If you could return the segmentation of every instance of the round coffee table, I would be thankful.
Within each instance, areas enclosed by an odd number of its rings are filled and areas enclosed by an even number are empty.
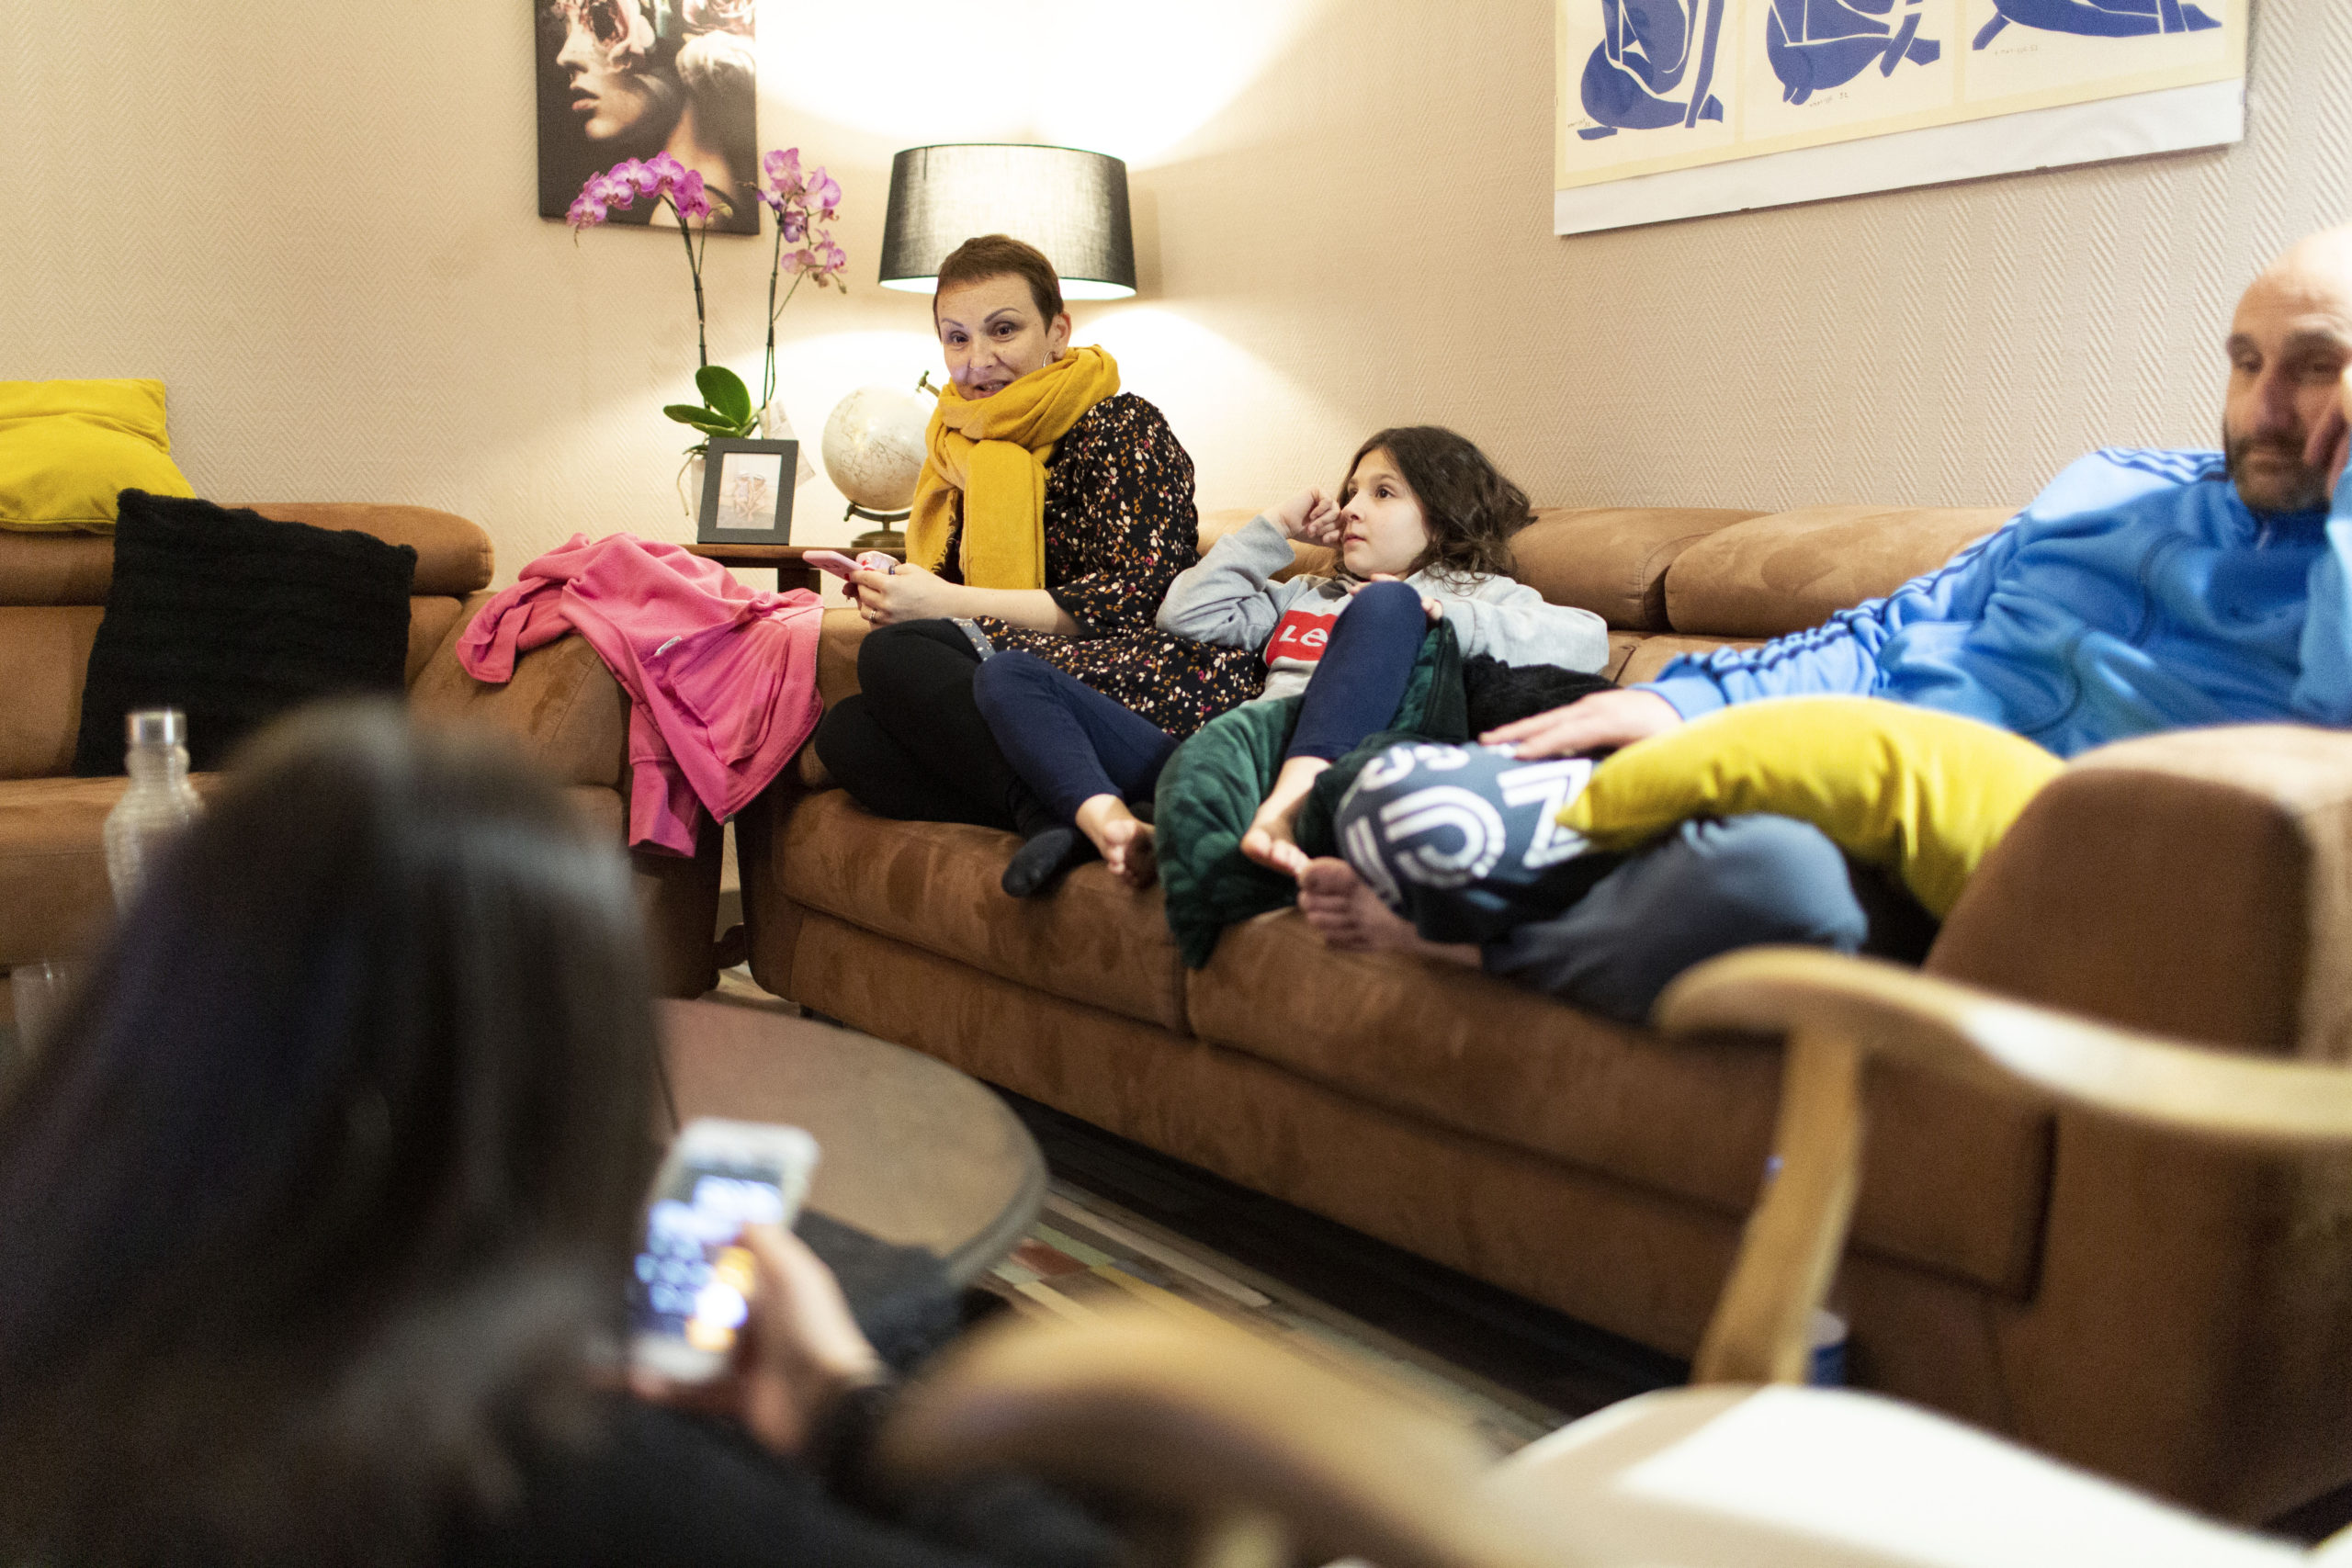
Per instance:
[[[1025,1128],[998,1097],[975,1079],[933,1058],[851,1030],[758,1008],[700,999],[660,1004],[670,1085],[681,1120],[707,1115],[790,1123],[808,1130],[822,1151],[808,1202],[817,1212],[895,1245],[922,1247],[939,1257],[952,1282],[966,1285],[1012,1252],[1040,1211],[1048,1180],[1043,1156]]]

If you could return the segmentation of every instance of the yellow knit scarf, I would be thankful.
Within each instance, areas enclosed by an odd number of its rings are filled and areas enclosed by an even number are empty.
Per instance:
[[[960,512],[964,523],[959,557],[964,581],[971,586],[1007,589],[1042,589],[1045,570],[1043,516],[1047,471],[1057,444],[1088,411],[1120,389],[1117,365],[1100,346],[1078,347],[983,400],[966,400],[953,383],[942,390],[926,433],[927,456],[920,474],[908,528],[908,559],[935,570],[944,562],[949,535]]]

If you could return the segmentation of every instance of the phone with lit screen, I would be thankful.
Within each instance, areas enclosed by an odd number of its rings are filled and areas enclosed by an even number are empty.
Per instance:
[[[819,1156],[818,1145],[805,1130],[776,1124],[700,1117],[683,1128],[657,1171],[630,1281],[632,1363],[675,1382],[704,1382],[725,1370],[748,1314],[754,1284],[753,1258],[738,1238],[746,1225],[760,1224],[789,1228],[797,1217]]]

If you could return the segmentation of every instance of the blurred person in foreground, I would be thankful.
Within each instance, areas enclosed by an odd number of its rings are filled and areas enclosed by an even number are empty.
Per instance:
[[[621,1383],[625,1280],[656,1148],[657,1037],[625,863],[578,827],[558,792],[491,739],[413,732],[396,707],[356,705],[295,717],[261,739],[123,919],[43,1051],[0,1099],[0,1560],[74,1568],[118,1564],[648,1562],[918,1565],[1100,1561],[1091,1527],[1032,1489],[1010,1484],[989,1497],[880,1502],[862,1462],[888,1396],[882,1370],[822,1261],[781,1230],[747,1233],[760,1272],[753,1316],[730,1374],[700,1390]]]

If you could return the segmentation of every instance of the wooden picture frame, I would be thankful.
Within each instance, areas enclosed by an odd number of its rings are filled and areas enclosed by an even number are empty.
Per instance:
[[[768,440],[712,437],[707,443],[696,540],[702,544],[784,545],[790,543],[790,523],[799,445],[795,439]]]

